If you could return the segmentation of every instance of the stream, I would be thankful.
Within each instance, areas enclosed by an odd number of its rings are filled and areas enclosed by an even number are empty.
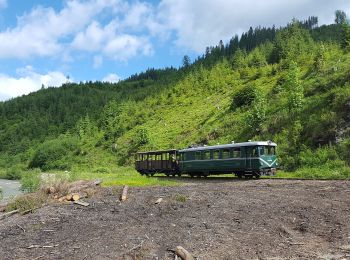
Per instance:
[[[20,191],[20,187],[21,185],[19,181],[9,180],[4,179],[0,179],[0,187],[2,190],[2,199],[0,197],[0,201],[3,200],[6,200],[17,195],[23,193]]]

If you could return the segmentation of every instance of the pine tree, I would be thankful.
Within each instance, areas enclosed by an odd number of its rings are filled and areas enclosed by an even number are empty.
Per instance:
[[[340,10],[336,10],[335,13],[335,23],[338,24],[343,24],[347,23],[347,19],[346,14],[344,11]]]

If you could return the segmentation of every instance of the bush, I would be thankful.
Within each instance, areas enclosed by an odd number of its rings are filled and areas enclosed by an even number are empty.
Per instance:
[[[12,180],[16,180],[21,179],[22,174],[23,170],[24,169],[22,169],[18,166],[14,166],[10,168],[5,171],[5,176],[3,176],[7,179]]]
[[[40,170],[37,169],[37,170],[28,171],[23,173],[22,176],[20,183],[21,181],[21,190],[25,192],[34,192],[38,190],[39,190],[41,183],[41,174]]]
[[[7,208],[6,206],[6,211],[19,210],[20,213],[26,213],[24,212],[32,211],[32,212],[36,209],[40,207],[45,203],[46,199],[46,198],[45,194],[41,193],[37,193],[35,194],[27,194],[19,196],[12,202],[8,204]]]
[[[259,92],[257,88],[255,86],[249,85],[236,92],[234,95],[232,99],[232,103],[231,105],[232,109],[241,108],[239,107],[247,106],[251,105],[253,102],[257,97]]]
[[[340,145],[339,148],[340,148],[340,152],[342,159],[346,161],[346,163],[347,161],[349,166],[350,164],[350,138],[345,139]]]
[[[344,166],[344,162],[340,160],[336,150],[332,147],[324,147],[316,149],[316,151],[312,151],[311,149],[307,149],[301,152],[299,158],[300,156],[300,165],[303,167],[321,167],[334,168]]]
[[[33,156],[29,164],[29,168],[39,168],[43,170],[57,169],[64,170],[69,169],[70,165],[64,158],[71,152],[78,149],[78,143],[77,139],[72,137],[68,138],[67,137],[62,139],[56,139],[44,142],[43,144],[38,147]]]
[[[322,167],[306,167],[299,169],[295,172],[295,176],[299,178],[310,179],[349,179],[350,177],[350,168],[348,167],[343,167],[331,168],[326,166]]]

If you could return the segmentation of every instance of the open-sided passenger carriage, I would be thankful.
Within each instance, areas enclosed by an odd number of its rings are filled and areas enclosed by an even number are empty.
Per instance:
[[[170,150],[153,151],[147,152],[140,152],[135,155],[135,162],[136,170],[142,174],[150,175],[152,176],[156,173],[163,173],[167,175],[174,175],[179,173],[178,164],[178,151],[174,149]]]

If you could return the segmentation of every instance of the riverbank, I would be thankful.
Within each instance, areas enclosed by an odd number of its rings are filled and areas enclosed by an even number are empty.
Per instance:
[[[0,197],[0,201],[4,200],[8,200],[13,197],[22,193],[20,189],[21,185],[19,181],[12,180],[0,179],[0,188],[2,191],[2,200]]]

